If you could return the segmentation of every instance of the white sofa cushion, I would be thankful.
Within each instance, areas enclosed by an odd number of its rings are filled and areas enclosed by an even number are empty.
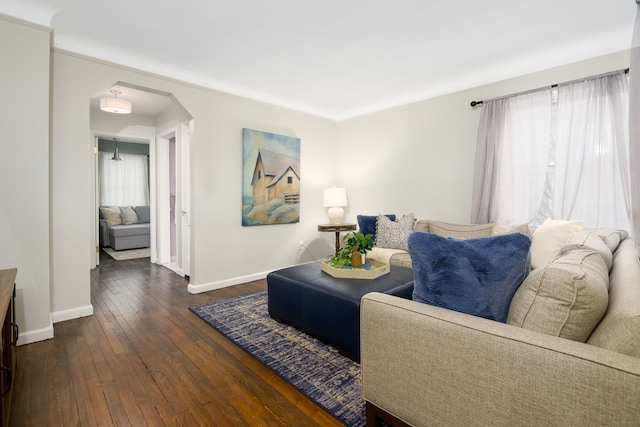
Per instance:
[[[571,235],[583,229],[584,225],[582,221],[568,221],[547,219],[541,226],[537,228],[533,234],[531,249],[531,267],[534,269],[543,266],[555,258],[559,252]]]

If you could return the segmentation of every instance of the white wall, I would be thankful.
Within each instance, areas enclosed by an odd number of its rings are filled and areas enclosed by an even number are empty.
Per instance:
[[[454,222],[468,223],[470,219],[472,186],[477,130],[481,110],[470,108],[469,101],[487,99],[629,67],[629,52],[625,51],[542,72],[532,74],[443,96],[401,107],[344,121],[339,124],[339,154],[336,159],[338,184],[347,188],[350,202],[347,219],[354,222],[357,214],[395,213],[400,215],[412,212],[418,217]]]
[[[64,311],[90,304],[89,283],[89,258],[91,235],[90,164],[92,158],[89,115],[89,99],[117,81],[171,93],[193,117],[194,136],[191,144],[192,198],[192,269],[190,278],[193,291],[240,282],[273,269],[294,264],[299,261],[299,241],[319,240],[321,244],[315,256],[320,257],[331,252],[331,239],[317,233],[317,224],[326,221],[321,199],[323,187],[334,184],[335,176],[327,171],[333,171],[337,124],[331,121],[151,75],[60,51],[53,51],[53,103],[52,144],[54,148],[52,167],[54,174],[52,185],[53,213],[53,252],[60,255],[54,259],[53,288],[53,311]],[[241,227],[242,131],[244,127],[301,138],[302,200],[299,224]],[[69,206],[78,208],[70,211]]]
[[[17,279],[16,320],[21,332],[19,343],[50,338],[53,334],[50,313],[50,253],[49,200],[49,83],[50,33],[48,29],[28,24],[0,15],[0,57],[2,61],[0,68],[0,142],[3,153],[0,160],[0,269],[18,267]]]

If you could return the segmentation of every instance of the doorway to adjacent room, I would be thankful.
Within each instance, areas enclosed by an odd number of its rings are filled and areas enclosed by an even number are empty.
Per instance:
[[[138,163],[141,155],[146,156],[148,204],[149,208],[148,245],[134,240],[133,246],[148,246],[149,258],[151,262],[165,266],[182,276],[189,276],[191,271],[190,182],[190,146],[192,138],[193,119],[174,96],[168,93],[118,82],[92,98],[90,111],[91,127],[95,158],[91,166],[95,181],[92,190],[92,196],[95,218],[92,248],[96,247],[96,254],[92,258],[92,266],[98,266],[105,241],[100,228],[100,207],[117,199],[116,205],[133,206],[146,203],[139,191],[140,185],[130,185],[133,178],[125,178],[124,187],[107,190],[101,182],[105,166],[112,170],[133,168],[133,163]],[[100,98],[105,97],[114,89],[119,91],[119,97],[129,100],[133,106],[131,114],[115,114],[101,111],[99,107]],[[131,187],[138,187],[136,199],[123,199],[113,194],[129,192]],[[111,196],[106,196],[105,191],[111,191]],[[136,176],[140,177],[141,173],[137,169]],[[130,164],[124,166],[128,158]],[[119,156],[121,160],[113,160]]]

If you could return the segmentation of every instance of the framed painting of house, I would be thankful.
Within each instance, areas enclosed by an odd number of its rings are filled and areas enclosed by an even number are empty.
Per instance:
[[[291,137],[243,128],[243,187],[242,226],[296,223],[299,222],[300,202],[300,138]]]

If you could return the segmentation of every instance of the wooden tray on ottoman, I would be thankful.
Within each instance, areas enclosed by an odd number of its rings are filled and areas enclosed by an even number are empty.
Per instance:
[[[321,263],[321,270],[336,278],[363,279],[374,279],[390,272],[390,265],[376,260],[366,259],[366,264],[368,264],[372,267],[370,269],[362,268],[347,268],[333,267],[328,259],[322,262]]]

